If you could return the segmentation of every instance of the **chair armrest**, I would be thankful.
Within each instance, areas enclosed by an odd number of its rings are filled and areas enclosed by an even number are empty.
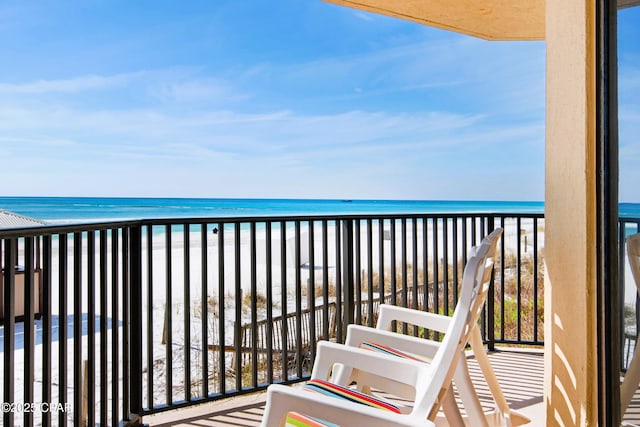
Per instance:
[[[360,347],[363,342],[373,342],[398,349],[407,352],[414,353],[429,358],[433,357],[440,346],[440,342],[413,336],[405,335],[385,330],[377,329],[360,325],[348,325],[347,334],[345,345],[353,347]]]
[[[343,427],[354,426],[381,427],[436,427],[433,423],[423,418],[421,419],[415,416],[402,414],[397,414],[322,395],[318,393],[305,392],[297,388],[281,385],[270,385],[267,392],[267,401],[261,427],[279,427],[283,425],[284,418],[288,412],[293,411],[335,423]]]
[[[397,321],[404,322],[431,330],[443,333],[446,332],[451,320],[451,317],[428,312],[418,311],[418,310],[385,304],[380,304],[380,312],[377,324],[377,329],[390,330],[392,321]]]
[[[333,368],[337,364],[351,368],[356,368],[361,371],[408,385],[415,389],[419,382],[425,379],[427,367],[391,356],[377,353],[367,350],[324,341],[318,343],[311,379],[329,380]]]
[[[371,342],[396,349],[405,352],[414,353],[425,358],[433,358],[440,346],[439,342],[411,336],[404,335],[389,331],[358,325],[348,325],[347,334],[345,345],[354,348],[358,348],[365,342]],[[346,385],[354,381],[360,384],[375,385],[381,383],[379,379],[374,378],[370,375],[362,375],[361,371],[359,366],[349,366],[340,364],[335,366],[333,370],[333,381],[338,384],[342,385]],[[402,396],[408,396],[409,390],[405,387],[394,387],[396,394]],[[390,356],[397,360],[403,360],[409,362],[410,359],[398,358],[394,356]],[[371,353],[378,354],[370,350],[364,350]]]

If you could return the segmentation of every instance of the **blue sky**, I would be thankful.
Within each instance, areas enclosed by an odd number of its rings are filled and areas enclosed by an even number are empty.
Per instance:
[[[10,0],[0,4],[0,147],[4,195],[85,196],[283,197],[338,198],[540,200],[544,199],[544,42],[489,42],[313,0],[189,1],[140,0],[24,1]],[[620,113],[621,151],[629,166],[621,160],[621,199],[640,201],[640,175],[633,166],[640,158],[640,37],[638,8],[622,12],[620,26],[627,38],[620,43]]]

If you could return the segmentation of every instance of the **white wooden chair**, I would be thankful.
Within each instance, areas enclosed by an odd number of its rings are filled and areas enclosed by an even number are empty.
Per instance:
[[[495,409],[484,412],[470,377],[464,347],[460,352],[459,359],[454,376],[454,381],[466,412],[464,419],[465,425],[486,427],[501,426],[513,427],[531,422],[528,418],[510,409],[489,361],[477,321],[481,313],[490,283],[493,261],[502,229],[496,229],[484,239],[483,244],[489,245],[486,264],[481,281],[481,297],[476,299],[473,313],[474,319],[470,319],[471,330],[468,335],[473,352],[493,397]],[[380,307],[380,315],[375,329],[358,325],[350,325],[347,332],[346,345],[366,348],[414,360],[418,363],[428,363],[440,346],[440,342],[400,334],[391,331],[393,321],[402,322],[436,332],[445,332],[452,318],[447,316],[387,305]],[[336,383],[347,384],[353,381],[363,382],[348,369],[339,369],[336,375]],[[443,407],[450,424],[455,424],[460,414],[450,410],[452,403]],[[377,379],[375,386],[386,390],[389,386],[388,382]],[[443,418],[436,419],[438,425],[448,425]]]
[[[431,363],[417,363],[402,358],[374,352],[364,349],[325,342],[319,343],[311,379],[303,388],[297,388],[280,385],[272,385],[268,388],[267,401],[261,427],[285,426],[291,414],[317,418],[305,424],[293,422],[289,425],[383,426],[387,427],[400,426],[432,426],[441,405],[445,405],[445,412],[460,425],[464,423],[456,405],[452,392],[451,381],[458,362],[486,298],[485,279],[493,267],[488,255],[492,244],[485,240],[469,259],[464,269],[460,299],[452,316],[446,327],[444,338],[434,351]],[[393,406],[371,394],[369,388],[361,385],[377,385],[381,379],[384,384],[384,391],[399,396],[410,397],[411,405]],[[358,390],[353,390],[330,376],[334,369],[352,374],[358,384]]]
[[[636,341],[635,349],[631,361],[628,365],[628,368],[620,387],[621,414],[624,415],[640,382],[640,346]],[[638,233],[627,237],[626,242],[628,262],[629,261],[633,277],[636,284],[637,290],[640,296],[640,233]]]

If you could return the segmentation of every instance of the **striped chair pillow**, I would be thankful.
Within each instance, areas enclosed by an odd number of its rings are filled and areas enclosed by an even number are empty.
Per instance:
[[[400,408],[396,405],[388,401],[375,396],[369,395],[347,387],[334,384],[321,380],[315,379],[310,381],[304,386],[304,390],[321,393],[328,396],[342,399],[384,410],[396,413],[401,413]]]
[[[287,414],[285,427],[340,427],[339,425],[322,420],[317,418],[311,417],[295,412],[289,412]]]
[[[398,349],[373,342],[363,342],[360,346],[361,348],[366,349],[377,352],[407,359],[416,361],[424,363],[430,363],[432,360],[432,358],[413,353],[407,352],[402,351]]]

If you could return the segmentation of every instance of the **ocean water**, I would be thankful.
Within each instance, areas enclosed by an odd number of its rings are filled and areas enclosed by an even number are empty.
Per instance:
[[[102,197],[0,197],[0,210],[7,210],[52,223],[94,222],[112,220],[214,217],[239,217],[336,214],[404,214],[429,213],[544,213],[544,203],[540,201],[453,201],[431,200],[361,200],[295,199],[228,199],[206,198],[124,198]],[[640,218],[640,203],[620,203],[620,217]]]
[[[339,214],[393,214],[440,213],[544,213],[544,202],[500,201],[431,201],[409,200],[334,200],[302,199],[234,199],[178,198],[128,198],[46,197],[0,197],[0,209],[7,210],[52,223],[92,222],[96,221],[142,219],[216,217],[240,217]]]

